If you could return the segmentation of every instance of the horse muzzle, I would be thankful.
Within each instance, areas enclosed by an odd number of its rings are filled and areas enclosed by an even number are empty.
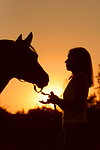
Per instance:
[[[42,89],[46,86],[47,86],[49,82],[49,78],[48,74],[44,74],[46,75],[37,79],[37,83],[36,81],[33,85],[35,85],[36,88],[36,86],[41,89]]]

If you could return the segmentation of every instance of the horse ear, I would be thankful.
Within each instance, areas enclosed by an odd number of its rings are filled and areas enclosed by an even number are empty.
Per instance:
[[[17,38],[15,42],[19,42],[22,41],[22,34],[20,34],[18,38]]]
[[[25,40],[24,40],[27,45],[30,45],[31,42],[33,37],[33,33],[31,32],[26,38]]]

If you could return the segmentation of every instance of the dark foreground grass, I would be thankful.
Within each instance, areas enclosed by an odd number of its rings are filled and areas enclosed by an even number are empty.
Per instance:
[[[6,149],[13,150],[24,150],[39,149],[44,150],[58,149],[62,149],[62,145],[63,143],[62,138],[63,140],[62,123],[62,115],[61,113],[57,111],[57,115],[56,122],[55,121],[55,114],[54,110],[45,108],[40,109],[40,108],[37,109],[29,110],[28,114],[19,114],[21,113],[14,114],[10,114],[5,111],[6,112],[0,113],[2,114],[0,117],[0,140],[0,150]]]
[[[62,116],[61,112],[57,111],[56,117],[56,121],[55,118],[55,111],[49,108],[47,108],[43,107],[41,110],[40,108],[29,110],[30,111],[26,114],[20,113],[12,114],[8,113],[5,109],[0,108],[0,150],[40,150],[38,149],[45,150],[62,150],[63,148],[63,140],[62,121]],[[87,118],[90,124],[90,125],[93,135],[91,147],[92,150],[100,150],[100,120],[99,122],[100,114],[100,109],[90,108],[88,109],[87,110]]]

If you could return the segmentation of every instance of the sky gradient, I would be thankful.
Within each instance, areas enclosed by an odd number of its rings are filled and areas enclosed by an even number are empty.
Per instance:
[[[50,81],[47,87],[44,88],[44,91],[48,93],[52,90],[59,95],[63,92],[64,88],[63,88],[65,80],[69,77],[70,73],[66,69],[64,62],[66,60],[69,49],[78,46],[82,46],[86,48],[90,52],[92,59],[94,72],[94,76],[96,76],[98,71],[98,65],[100,62],[100,4],[100,0],[41,0],[19,0],[21,1],[15,0],[0,0],[0,39],[9,39],[16,40],[19,35],[23,33],[23,39],[31,32],[33,32],[34,38],[32,42],[32,46],[34,46],[36,50],[39,55],[38,61],[49,75],[50,77]],[[1,106],[3,106],[13,113],[24,108],[26,112],[31,108],[33,108],[38,105],[39,105],[38,101],[46,98],[36,93],[33,89],[32,85],[27,83],[21,83],[16,79],[12,79],[0,96],[0,100]],[[94,80],[94,81],[96,85],[96,80]]]

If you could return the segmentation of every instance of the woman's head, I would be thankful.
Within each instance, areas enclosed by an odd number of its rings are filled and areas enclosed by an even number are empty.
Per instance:
[[[73,74],[75,74],[79,72],[84,72],[87,76],[89,82],[90,88],[93,84],[93,73],[92,66],[91,57],[89,53],[85,48],[81,47],[77,47],[72,49],[69,51],[68,58],[68,60],[64,62],[67,64],[67,69],[71,71],[72,71]]]

